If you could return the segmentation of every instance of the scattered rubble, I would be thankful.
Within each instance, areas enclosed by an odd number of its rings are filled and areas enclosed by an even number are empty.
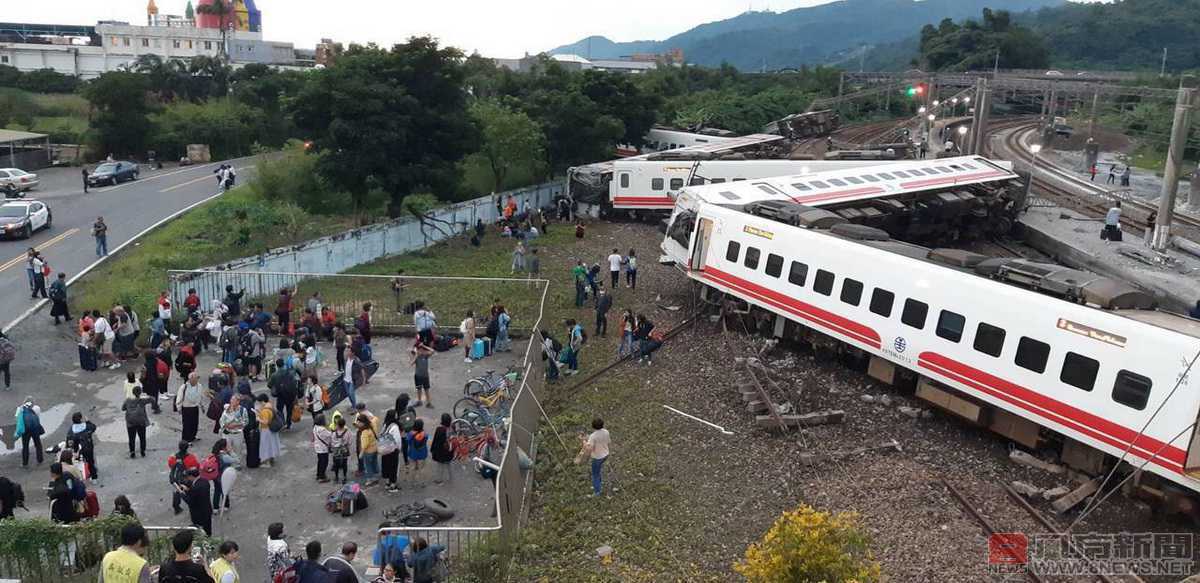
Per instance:
[[[1010,460],[1019,464],[1043,470],[1055,474],[1063,474],[1065,470],[1063,466],[1044,461],[1037,458],[1032,455],[1020,450],[1012,450],[1009,456]]]
[[[920,417],[924,409],[913,407],[901,406],[897,408],[900,413],[914,419],[916,419]]]
[[[1020,481],[1011,481],[1011,487],[1020,494],[1027,497],[1035,497],[1041,495],[1043,491],[1042,488]]]
[[[1064,496],[1071,492],[1070,488],[1067,486],[1057,486],[1057,487],[1045,490],[1040,495],[1046,500],[1052,500],[1059,497]]]
[[[827,460],[844,458],[874,451],[888,451],[903,452],[901,446],[897,440],[893,439],[885,443],[875,446],[864,447],[848,450],[819,453],[801,453],[799,458],[802,464],[810,465]]]
[[[1056,512],[1060,514],[1069,510],[1099,490],[1101,479],[1096,478],[1085,483],[1069,493],[1053,502],[1052,506]]]

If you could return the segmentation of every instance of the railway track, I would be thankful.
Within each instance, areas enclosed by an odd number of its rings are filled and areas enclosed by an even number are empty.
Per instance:
[[[1119,199],[1126,208],[1136,209],[1137,219],[1129,214],[1122,217],[1122,224],[1140,230],[1148,227],[1144,220],[1151,212],[1157,211],[1157,205],[1135,197],[1087,187],[1073,188],[1061,185],[1060,181],[1069,180],[1071,175],[1066,171],[1050,163],[1045,158],[1037,157],[1037,169],[1034,185],[1037,194],[1045,196],[1060,206],[1074,210],[1090,216],[1103,217],[1113,202]],[[1030,169],[1034,168],[1035,156],[1023,145],[1026,137],[1038,131],[1037,123],[1025,120],[1004,124],[992,126],[990,135],[1002,134],[999,149],[989,140],[989,154],[1015,161]],[[1174,223],[1185,227],[1180,234],[1195,241],[1200,231],[1200,219],[1177,212],[1174,216]]]

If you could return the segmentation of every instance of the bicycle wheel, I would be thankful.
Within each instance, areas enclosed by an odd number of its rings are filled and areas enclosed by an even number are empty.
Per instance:
[[[464,394],[469,397],[488,394],[492,391],[491,387],[487,384],[483,378],[477,378],[467,381],[464,387]]]
[[[472,411],[480,407],[480,403],[473,397],[465,397],[456,401],[452,409],[452,414],[454,418],[465,418],[468,411]]]
[[[454,419],[451,424],[451,431],[456,436],[467,437],[475,435],[481,431],[481,427],[467,420],[459,418],[460,419]]]
[[[458,418],[468,422],[477,427],[482,427],[491,425],[493,421],[493,416],[485,409],[478,407],[464,410]]]
[[[406,515],[401,520],[405,526],[414,527],[429,527],[434,525],[440,520],[438,516],[432,513],[425,511],[417,511]]]

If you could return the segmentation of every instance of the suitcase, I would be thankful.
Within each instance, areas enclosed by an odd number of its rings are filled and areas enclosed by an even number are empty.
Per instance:
[[[347,392],[344,383],[344,378],[339,376],[331,383],[328,389],[329,401],[325,406],[326,409],[333,409],[344,400],[347,398]]]
[[[261,459],[259,453],[261,434],[259,430],[255,429],[244,434],[250,436],[246,441],[246,467],[251,468],[258,468],[261,464]],[[256,423],[252,419],[251,423]]]
[[[484,358],[485,354],[485,343],[483,339],[475,339],[473,345],[472,344],[471,357],[473,359],[480,359]]]
[[[87,490],[84,502],[84,511],[83,516],[86,518],[95,518],[99,516],[100,512],[100,505],[95,491],[91,490]]]
[[[483,353],[484,357],[493,355],[493,345],[491,339],[486,337],[482,339],[484,344],[483,349]]]
[[[78,348],[80,364],[81,369],[88,371],[96,371],[98,368],[98,355],[97,350],[93,347],[89,347],[80,345]]]

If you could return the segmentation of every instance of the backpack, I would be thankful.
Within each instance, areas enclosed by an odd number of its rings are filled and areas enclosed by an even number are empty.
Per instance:
[[[378,444],[377,442],[378,453],[381,455],[387,455],[399,450],[399,445],[392,434],[385,428],[384,433],[377,435]]]
[[[415,423],[417,416],[413,408],[409,407],[406,411],[400,414],[397,421],[402,431],[406,433],[411,430]]]
[[[664,342],[665,338],[663,333],[659,329],[655,329],[650,332],[648,336],[650,340],[660,343]]]
[[[581,346],[587,343],[588,337],[586,330],[580,325],[580,344]]]
[[[348,458],[350,453],[349,449],[344,440],[345,434],[338,436],[335,432],[334,436],[337,439],[334,444],[330,449],[331,457],[337,460],[343,460]]]
[[[92,490],[87,490],[85,494],[84,507],[82,514],[83,518],[97,518],[100,514],[100,506],[97,494]]]
[[[238,330],[236,326],[228,326],[221,334],[218,344],[223,350],[231,350],[239,343]]]
[[[40,419],[36,412],[30,407],[23,407],[21,411],[24,430],[23,435],[40,436],[44,434],[44,430],[40,422]]]
[[[208,389],[216,393],[219,393],[228,386],[228,376],[223,373],[212,373],[208,379]]]
[[[210,453],[200,464],[200,477],[210,481],[217,479],[220,475],[220,461],[216,455]]]
[[[253,335],[248,332],[240,336],[239,341],[239,350],[242,355],[248,356],[254,352],[254,346]]]
[[[290,565],[276,574],[271,583],[299,583],[300,579],[297,571],[295,565]]]
[[[284,426],[284,420],[282,416],[287,413],[282,414],[278,411],[274,411],[269,422],[268,428],[271,432],[276,433],[280,432]]]
[[[73,476],[69,476],[71,497],[75,501],[80,502],[85,500],[87,496],[87,490],[85,484],[80,480]]]
[[[0,364],[7,364],[13,361],[17,352],[17,348],[13,342],[7,338],[0,338]]]
[[[184,456],[176,455],[176,460],[169,473],[169,483],[174,484],[182,484],[186,478],[186,468],[184,462]]]
[[[49,298],[53,300],[61,301],[66,299],[65,287],[51,285],[49,292]]]
[[[320,398],[322,403],[324,407],[328,407],[330,404],[331,398],[329,390],[326,385],[318,385],[320,388]]]
[[[499,332],[499,323],[498,318],[494,318],[489,321],[487,326],[485,335],[491,337],[498,336]]]

